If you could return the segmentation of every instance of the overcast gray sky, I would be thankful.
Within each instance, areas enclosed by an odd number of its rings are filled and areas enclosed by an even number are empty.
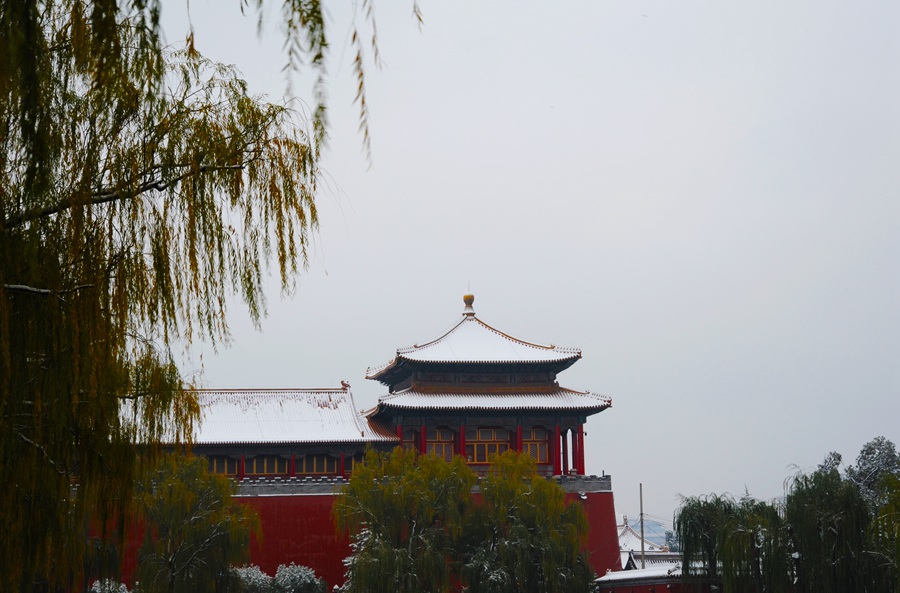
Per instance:
[[[900,4],[894,1],[565,1],[424,1],[421,32],[406,1],[375,3],[383,70],[367,67],[373,155],[370,169],[358,134],[349,40],[351,2],[330,3],[331,141],[324,160],[326,188],[318,200],[322,222],[310,265],[292,298],[282,300],[273,281],[262,332],[255,331],[240,306],[232,307],[233,345],[217,355],[205,348],[203,384],[210,387],[315,387],[350,382],[359,407],[371,407],[385,390],[364,378],[365,368],[390,361],[396,349],[439,336],[462,314],[462,295],[471,288],[480,319],[522,339],[582,348],[584,359],[560,376],[561,385],[612,395],[613,408],[589,419],[586,438],[587,472],[612,474],[618,513],[638,514],[638,484],[643,481],[646,512],[669,521],[681,495],[728,492],[768,499],[783,494],[783,480],[798,468],[811,469],[832,449],[851,463],[863,444],[879,434],[900,442],[900,35]],[[269,11],[262,39],[256,35],[256,16],[241,17],[237,2],[190,1],[198,49],[217,61],[236,64],[256,91],[280,100],[286,90],[277,6]],[[167,1],[163,25],[170,42],[183,39],[188,24],[184,3]],[[200,358],[185,363],[185,371],[200,368]]]

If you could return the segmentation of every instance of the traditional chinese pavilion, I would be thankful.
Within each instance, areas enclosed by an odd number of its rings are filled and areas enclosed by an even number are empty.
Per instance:
[[[582,357],[580,349],[541,345],[520,340],[492,327],[478,318],[473,308],[474,296],[466,295],[462,318],[446,333],[427,343],[400,349],[390,362],[382,366],[368,369],[366,378],[382,382],[389,391],[368,416],[372,422],[391,427],[405,446],[434,453],[449,460],[454,455],[463,455],[475,469],[486,467],[492,455],[511,449],[528,452],[545,475],[581,475],[585,474],[584,425],[588,417],[611,407],[610,397],[560,387],[556,376]]]
[[[387,450],[402,445],[450,459],[461,454],[476,471],[484,471],[492,455],[512,449],[529,453],[543,474],[559,482],[569,497],[585,507],[591,526],[587,547],[592,567],[599,575],[621,568],[610,476],[585,476],[584,426],[588,418],[612,406],[608,396],[560,387],[556,377],[582,357],[580,350],[522,341],[489,325],[476,317],[473,295],[465,295],[463,314],[450,330],[429,342],[399,349],[389,363],[367,370],[366,378],[381,382],[388,389],[373,410],[358,412],[347,383],[336,389],[206,390],[199,392],[203,416],[195,438],[195,452],[208,457],[211,470],[238,479],[239,499],[259,510],[264,538],[250,550],[253,561],[271,575],[279,564],[294,562],[312,567],[332,585],[343,581],[342,559],[351,553],[346,539],[335,534],[331,513],[333,501],[368,446]]]

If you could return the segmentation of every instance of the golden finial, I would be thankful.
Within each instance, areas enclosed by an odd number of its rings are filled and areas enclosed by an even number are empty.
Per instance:
[[[466,294],[463,298],[464,303],[466,305],[464,309],[463,314],[467,316],[474,316],[475,312],[472,306],[474,301],[474,294]]]

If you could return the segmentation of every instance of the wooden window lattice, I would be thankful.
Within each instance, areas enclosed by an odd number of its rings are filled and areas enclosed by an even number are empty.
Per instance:
[[[549,457],[549,448],[548,441],[549,431],[540,427],[535,427],[523,430],[522,447],[522,451],[527,454],[538,463],[547,464]]]
[[[469,463],[489,463],[493,456],[501,454],[510,448],[509,445],[510,433],[508,430],[500,428],[479,428],[466,430],[466,456]]]
[[[226,456],[210,456],[208,459],[208,468],[210,473],[229,475],[237,475],[237,460]]]
[[[288,460],[278,456],[268,455],[256,456],[245,460],[245,473],[248,475],[273,475],[286,474],[288,470]]]
[[[442,427],[431,429],[427,432],[427,452],[432,453],[448,462],[452,461],[455,452],[454,441],[454,430]]]
[[[329,455],[323,454],[317,454],[313,455],[307,455],[296,460],[296,469],[297,473],[306,474],[337,474],[337,459]]]

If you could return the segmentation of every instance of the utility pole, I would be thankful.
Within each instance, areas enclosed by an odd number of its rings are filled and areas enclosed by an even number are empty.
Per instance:
[[[644,528],[644,517],[643,504],[642,483],[639,484],[640,506],[640,523],[641,533],[640,531],[641,539],[641,568],[644,569],[645,567],[645,551]]]

